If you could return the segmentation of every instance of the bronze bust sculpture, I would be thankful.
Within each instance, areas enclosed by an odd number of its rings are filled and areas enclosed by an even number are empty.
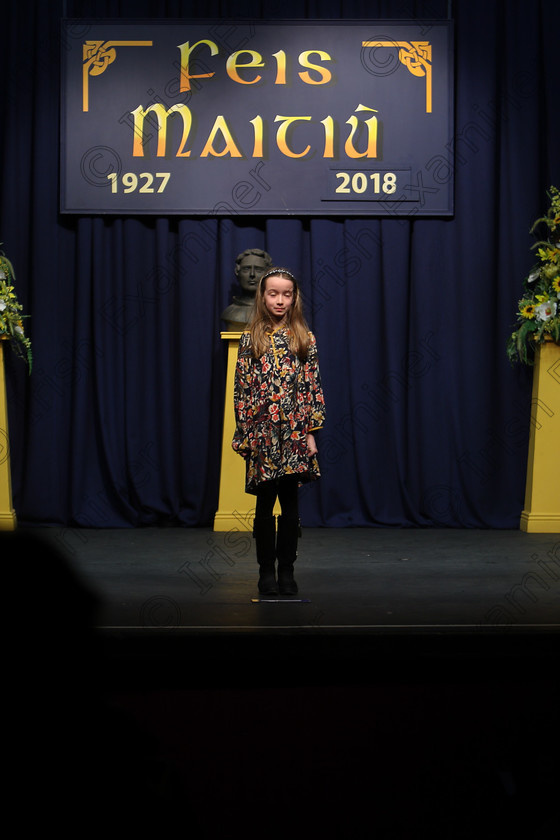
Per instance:
[[[266,252],[259,249],[247,249],[238,256],[235,263],[235,273],[240,285],[242,294],[234,296],[230,305],[222,312],[221,317],[226,323],[228,331],[236,332],[244,330],[249,322],[258,284],[262,275],[272,266],[272,257]]]

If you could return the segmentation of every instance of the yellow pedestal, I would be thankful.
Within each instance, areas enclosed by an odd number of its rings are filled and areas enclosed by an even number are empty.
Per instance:
[[[235,369],[241,332],[221,332],[221,338],[228,343],[227,373],[224,414],[219,499],[219,505],[214,520],[214,531],[246,530],[252,532],[255,504],[255,495],[245,493],[245,460],[233,450],[231,444],[235,429],[234,394]]]
[[[526,532],[539,533],[560,533],[560,345],[550,341],[541,346],[537,351],[534,371],[531,422],[525,501],[525,506],[521,515],[520,528]]]
[[[252,521],[254,514],[254,497],[244,492],[245,480],[245,461],[230,447],[235,429],[234,400],[234,382],[239,340],[242,332],[221,332],[221,337],[228,345],[226,390],[225,395],[220,479],[219,504],[214,520],[214,531],[252,530]]]
[[[17,522],[15,511],[12,505],[11,478],[9,445],[8,422],[6,391],[3,350],[3,341],[0,340],[0,530],[15,530]]]

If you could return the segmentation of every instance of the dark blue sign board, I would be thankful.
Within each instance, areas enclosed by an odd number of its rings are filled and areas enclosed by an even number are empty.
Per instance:
[[[169,21],[63,20],[62,25],[61,212],[84,214],[216,216],[243,215],[382,216],[450,216],[453,212],[453,57],[452,24],[449,20],[427,21]]]

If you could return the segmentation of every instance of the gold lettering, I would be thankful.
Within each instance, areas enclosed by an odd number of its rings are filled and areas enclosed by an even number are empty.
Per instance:
[[[374,158],[377,156],[377,117],[372,117],[364,122],[368,130],[368,138],[366,151],[361,153],[356,151],[353,141],[359,125],[359,120],[355,115],[345,122],[351,126],[351,131],[345,143],[345,152],[349,158],[359,158],[363,157]],[[355,111],[368,111],[377,113],[376,109],[373,109],[359,104]]]
[[[155,115],[158,127],[158,139],[156,155],[161,158],[166,155],[167,139],[167,124],[169,116],[173,113],[181,114],[183,129],[181,144],[176,157],[190,157],[190,150],[184,151],[192,124],[192,115],[188,106],[181,103],[171,106],[167,111],[161,103],[156,103],[145,110],[140,106],[131,112],[134,122],[133,157],[144,157],[144,121],[147,115],[151,112]]]
[[[214,72],[196,75],[191,75],[189,71],[189,64],[191,54],[196,47],[202,44],[208,45],[212,56],[217,54],[219,50],[217,45],[213,42],[208,40],[201,40],[191,46],[189,42],[185,42],[184,44],[178,45],[181,57],[180,76],[180,91],[190,91],[191,87],[190,83],[190,79],[207,78],[214,76]]]
[[[273,56],[276,60],[277,64],[277,73],[275,83],[276,84],[286,85],[286,54],[284,50],[281,50],[273,54]]]
[[[260,74],[255,78],[251,80],[245,80],[240,77],[237,71],[238,68],[244,68],[263,67],[264,63],[261,56],[258,52],[251,50],[240,50],[229,56],[226,63],[226,69],[228,74],[232,80],[241,84],[254,84],[261,80]],[[247,54],[251,56],[251,60],[247,63],[238,63],[238,57],[243,54]]]
[[[252,156],[258,158],[263,158],[263,116],[257,115],[254,119],[250,121],[254,129],[254,147]]]
[[[234,157],[242,157],[241,153],[237,147],[234,141],[226,121],[221,114],[216,119],[207,141],[200,156],[205,157],[210,154],[217,157],[221,157],[228,154]],[[222,135],[225,142],[224,149],[220,152],[216,151],[213,147],[214,140],[219,131]]]
[[[289,157],[296,158],[304,157],[310,150],[309,144],[304,151],[298,154],[294,152],[288,147],[287,138],[287,133],[293,123],[299,120],[311,121],[311,116],[294,117],[275,116],[275,122],[280,122],[282,123],[278,129],[277,134],[277,141],[278,147],[282,153]]]
[[[331,80],[332,76],[331,72],[327,68],[314,64],[309,61],[309,57],[313,55],[318,55],[322,61],[330,61],[331,57],[327,52],[320,50],[308,50],[301,53],[299,57],[299,62],[302,67],[306,67],[312,70],[317,70],[321,78],[318,80],[313,79],[307,71],[299,74],[300,78],[307,84],[315,85],[326,84]]]
[[[328,116],[320,122],[324,125],[325,131],[325,140],[323,158],[330,158],[334,157],[334,121],[332,116]]]

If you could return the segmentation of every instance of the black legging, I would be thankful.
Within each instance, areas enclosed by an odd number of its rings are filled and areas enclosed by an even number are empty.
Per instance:
[[[257,486],[255,517],[260,518],[272,517],[277,497],[280,503],[282,515],[290,519],[297,519],[299,515],[298,506],[298,477],[291,475],[289,476],[284,476],[276,480],[266,481]]]

